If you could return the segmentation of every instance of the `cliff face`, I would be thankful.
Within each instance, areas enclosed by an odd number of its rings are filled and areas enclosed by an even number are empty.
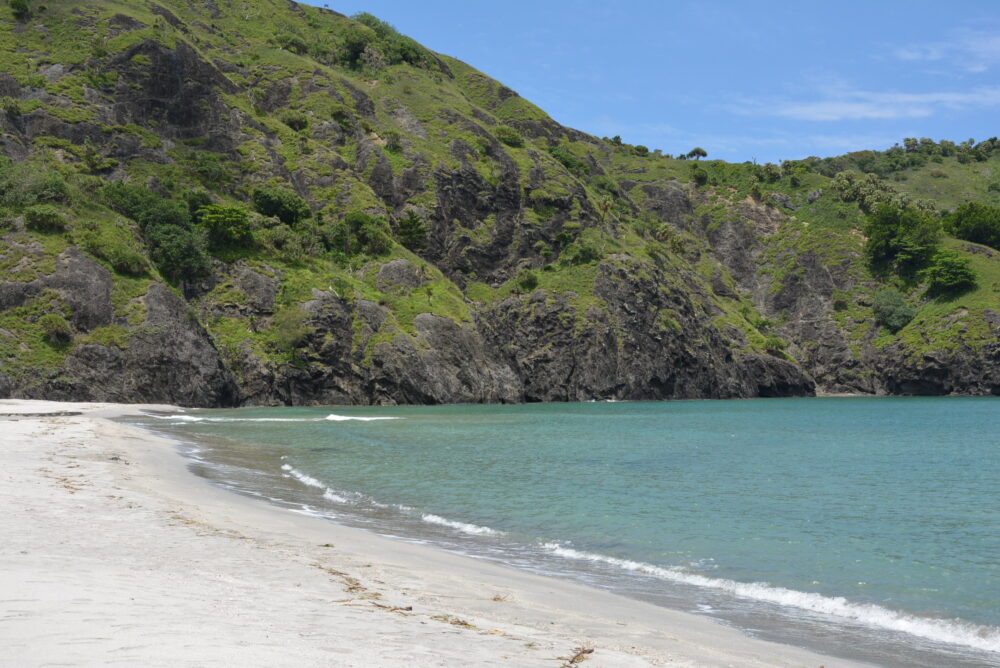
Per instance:
[[[794,172],[761,180],[754,165],[683,161],[564,128],[509,89],[456,60],[427,51],[368,16],[356,22],[326,10],[275,1],[195,3],[163,0],[128,9],[111,2],[62,2],[21,21],[0,9],[0,55],[7,65],[0,77],[0,151],[10,159],[0,169],[0,396],[172,403],[189,405],[490,402],[798,396],[819,392],[1000,394],[1000,257],[989,248],[953,243],[975,260],[980,288],[949,303],[909,287],[918,316],[895,335],[878,326],[872,312],[872,295],[881,285],[862,262],[859,208],[841,198],[826,175]],[[213,227],[197,205],[241,212],[249,231]],[[283,192],[304,209],[269,209],[257,200],[260,188]],[[128,197],[109,195],[108,183],[128,183]]]

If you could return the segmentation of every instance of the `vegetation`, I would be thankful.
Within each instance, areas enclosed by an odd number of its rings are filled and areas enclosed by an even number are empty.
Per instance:
[[[995,249],[1000,250],[1000,207],[992,206],[979,202],[966,202],[960,206],[951,214],[945,217],[944,225],[948,233],[960,239],[990,246]]]
[[[914,317],[915,311],[906,301],[903,295],[897,290],[893,288],[885,288],[874,294],[873,310],[877,323],[887,328],[892,332],[896,332],[906,326]]]
[[[987,338],[986,311],[1000,311],[1000,177],[1000,141],[907,139],[887,150],[764,164],[721,162],[700,146],[673,155],[616,137],[599,139],[561,127],[530,102],[461,61],[433,53],[369,13],[346,17],[314,7],[271,0],[220,3],[210,15],[201,4],[162,0],[178,23],[140,2],[38,3],[9,0],[15,18],[43,22],[45,31],[7,25],[0,48],[6,70],[22,89],[45,91],[0,99],[11,140],[29,150],[24,160],[0,159],[0,264],[6,280],[31,280],[56,272],[58,255],[75,245],[112,272],[118,328],[99,334],[60,329],[48,315],[69,313],[52,294],[0,314],[0,328],[15,334],[11,345],[0,337],[0,354],[55,370],[62,348],[87,340],[127,341],[125,304],[137,304],[150,282],[172,282],[233,364],[248,350],[274,364],[306,364],[295,348],[332,335],[309,324],[314,312],[300,306],[320,292],[337,296],[350,314],[359,360],[370,360],[372,346],[413,332],[416,316],[428,312],[468,325],[474,306],[503,299],[566,300],[580,316],[609,312],[601,287],[613,280],[658,281],[659,303],[638,305],[634,322],[656,321],[674,337],[684,318],[718,324],[707,336],[733,342],[734,355],[768,352],[791,359],[818,342],[795,340],[784,305],[812,286],[816,269],[835,284],[832,317],[860,361],[864,347],[894,341],[912,351]],[[148,90],[152,69],[167,53],[183,72],[177,102],[160,107]],[[274,309],[249,319],[254,301],[229,278],[246,270],[275,285]],[[414,265],[410,284],[390,285],[377,277],[383,263],[401,258]],[[752,305],[743,278],[745,244],[753,244],[753,278],[769,298]],[[351,307],[360,299],[380,305],[381,324],[364,321]],[[16,130],[30,113],[53,133],[28,138]],[[117,126],[99,108],[113,100],[136,121]],[[951,327],[961,309],[969,311],[967,327]],[[43,67],[65,64],[63,75],[49,78]],[[872,323],[885,327],[871,345]]]

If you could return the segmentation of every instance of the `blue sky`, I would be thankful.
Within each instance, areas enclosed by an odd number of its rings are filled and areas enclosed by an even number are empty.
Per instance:
[[[633,0],[626,2],[579,0],[507,0],[500,2],[445,0],[332,0],[329,7],[345,14],[369,11],[433,50],[459,58],[518,91],[561,123],[599,136],[621,135],[625,141],[675,153],[702,145],[714,159],[768,161],[830,155],[869,148],[882,149],[909,136],[978,141],[1000,134],[1000,1],[980,0],[947,2],[905,1],[773,2]]]

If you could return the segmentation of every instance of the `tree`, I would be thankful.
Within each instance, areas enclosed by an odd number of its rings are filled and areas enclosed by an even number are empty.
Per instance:
[[[923,278],[928,281],[928,293],[935,295],[953,296],[975,288],[977,283],[976,274],[972,269],[969,260],[955,251],[949,250],[941,250],[935,255],[931,264],[922,274]]]
[[[868,218],[864,231],[867,238],[865,252],[872,267],[878,271],[893,271],[903,276],[911,277],[928,264],[937,250],[941,232],[940,222],[929,215],[913,207],[901,208],[887,204],[880,204]]]
[[[258,212],[266,216],[274,216],[286,224],[293,227],[299,222],[310,217],[311,213],[310,207],[303,199],[293,192],[282,188],[258,187],[253,189],[251,197]]]
[[[252,228],[247,211],[241,207],[233,206],[208,205],[201,208],[197,213],[200,224],[207,230],[209,246],[216,249],[230,246],[242,246],[247,245],[253,240]]]
[[[693,158],[697,160],[708,155],[706,150],[700,147],[695,147],[686,154],[687,159]]]
[[[398,221],[397,226],[397,235],[401,244],[412,251],[417,251],[427,246],[427,232],[426,227],[421,218],[412,211],[409,211],[406,216]]]
[[[948,232],[957,238],[990,246],[1000,250],[1000,208],[983,204],[978,202],[968,202],[958,207],[955,212],[945,219],[945,227]]]

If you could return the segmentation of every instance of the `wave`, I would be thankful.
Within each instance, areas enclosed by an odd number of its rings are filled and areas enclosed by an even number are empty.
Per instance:
[[[399,417],[389,416],[372,417],[368,416],[347,416],[331,414],[323,418],[251,418],[198,416],[178,414],[169,415],[144,414],[148,417],[164,420],[187,422],[237,423],[242,422],[280,422],[297,423],[331,421],[371,421],[404,419]]]
[[[300,471],[288,464],[283,464],[280,468],[284,471],[291,477],[297,480],[307,486],[323,490],[322,495],[324,499],[337,503],[351,503],[352,500],[340,494],[328,487],[319,480]]]
[[[468,523],[455,521],[433,514],[423,514],[421,518],[425,522],[449,527],[471,535],[502,535],[502,532],[496,530],[491,528]]]
[[[331,414],[323,418],[328,421],[367,421],[388,420],[392,420],[403,419],[399,417],[382,416],[378,417],[347,416]]]
[[[552,554],[563,558],[601,563],[675,582],[718,590],[743,598],[792,607],[842,618],[871,627],[905,633],[934,641],[959,645],[991,652],[1000,652],[1000,628],[954,620],[927,618],[896,611],[873,604],[853,603],[842,597],[830,597],[815,593],[797,591],[764,583],[745,583],[727,579],[709,577],[675,568],[664,567],[577,550],[554,543],[546,543],[542,547]]]
[[[183,415],[162,415],[146,414],[146,416],[158,419],[191,422],[220,422],[224,423],[237,422],[310,422],[321,421],[317,418],[242,418],[214,417]]]

